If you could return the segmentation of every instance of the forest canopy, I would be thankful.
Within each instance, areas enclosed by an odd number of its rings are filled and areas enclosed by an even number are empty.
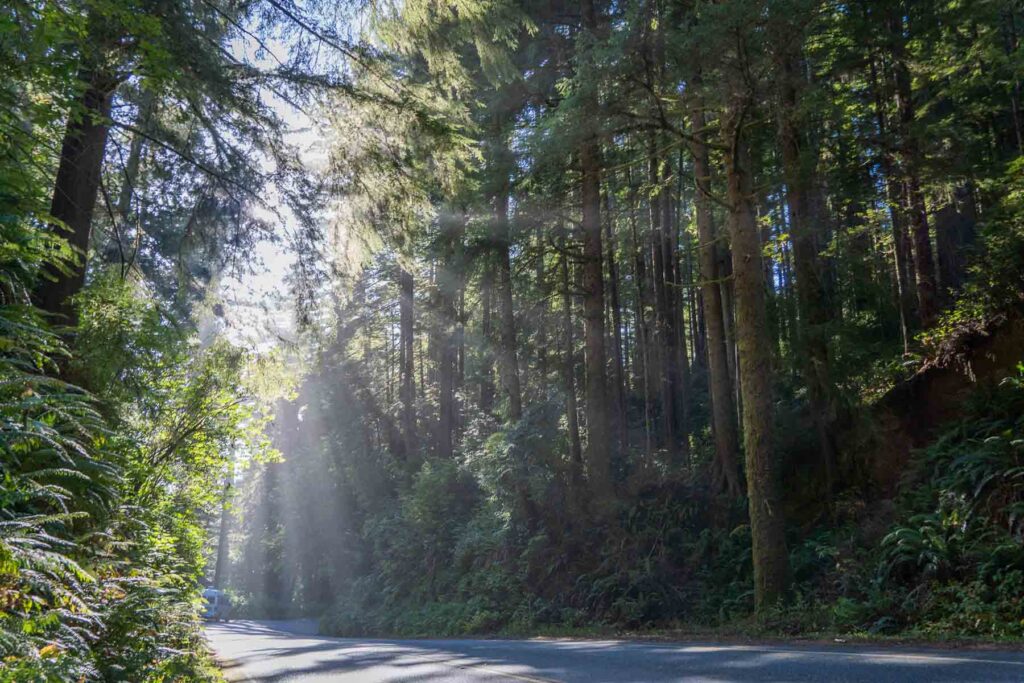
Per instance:
[[[628,3],[485,0],[324,3],[316,0],[9,0],[0,17],[0,680],[218,680],[196,618],[202,586],[227,589],[240,616],[316,616],[329,633],[427,635],[665,629],[1018,638],[1024,635],[1024,231],[1021,8],[1020,0],[640,0]]]

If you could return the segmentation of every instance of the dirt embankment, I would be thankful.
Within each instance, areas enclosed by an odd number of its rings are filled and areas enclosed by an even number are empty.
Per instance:
[[[1018,363],[1024,361],[1024,311],[1017,310],[992,320],[983,328],[966,331],[945,344],[935,359],[928,360],[913,377],[895,387],[877,402],[872,409],[871,442],[865,449],[863,462],[881,497],[890,497],[894,492],[913,449],[927,445],[945,425],[958,419],[969,395],[984,386],[998,383],[1013,372]]]

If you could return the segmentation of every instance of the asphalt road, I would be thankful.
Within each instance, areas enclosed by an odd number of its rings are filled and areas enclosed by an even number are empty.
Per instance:
[[[1024,682],[1024,652],[889,648],[821,645],[743,645],[581,640],[394,640],[330,638],[316,635],[311,622],[238,622],[208,625],[206,635],[229,680],[267,683],[328,681],[378,683],[492,682],[509,681],[585,683],[685,681],[690,682],[811,681],[889,683],[911,681],[962,683]]]

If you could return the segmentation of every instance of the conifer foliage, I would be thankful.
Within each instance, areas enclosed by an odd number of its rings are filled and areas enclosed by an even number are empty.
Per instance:
[[[1018,4],[1006,1],[825,3],[816,0],[572,2],[410,0],[375,4],[368,30],[391,58],[388,72],[450,124],[440,136],[417,115],[385,116],[372,100],[331,110],[329,178],[339,206],[332,232],[320,243],[341,278],[322,287],[320,314],[310,316],[311,362],[318,371],[280,412],[272,432],[286,461],[267,465],[247,483],[235,586],[253,597],[254,612],[324,612],[338,632],[447,633],[594,623],[645,626],[684,620],[720,623],[753,613],[766,620],[795,602],[821,611],[874,599],[856,589],[843,568],[880,561],[878,540],[865,530],[895,523],[900,513],[892,498],[912,447],[927,443],[939,426],[908,436],[903,453],[883,465],[866,424],[875,419],[877,398],[915,373],[921,359],[1004,316],[1020,315],[1020,224],[1008,192],[1020,152]],[[368,91],[393,87],[378,73],[365,73],[355,83]],[[901,406],[908,421],[928,421],[923,404]],[[991,278],[981,264],[994,257],[1006,266]],[[1012,280],[1014,294],[978,296]],[[1013,364],[1003,359],[994,379],[1014,375]]]

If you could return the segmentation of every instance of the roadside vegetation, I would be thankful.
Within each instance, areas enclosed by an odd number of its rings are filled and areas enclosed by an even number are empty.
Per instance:
[[[209,483],[223,480],[236,445],[248,439],[242,428],[252,417],[236,401],[246,395],[239,376],[243,358],[235,351],[216,346],[200,351],[128,283],[104,277],[85,290],[75,353],[30,303],[27,287],[40,268],[53,264],[52,250],[32,225],[14,220],[4,225],[4,251],[0,268],[5,298],[0,313],[5,340],[0,355],[0,400],[2,459],[0,535],[0,680],[13,682],[83,680],[137,681],[220,680],[205,652],[198,628],[195,591],[202,573],[204,520],[217,511],[218,493]],[[185,409],[202,410],[202,421],[182,419]],[[80,384],[62,380],[72,375]]]
[[[208,293],[250,245],[234,230],[243,216],[225,189],[245,176],[247,155],[226,160],[214,152],[214,135],[232,136],[253,113],[231,98],[245,93],[242,85],[211,99],[228,77],[218,41],[227,40],[214,3],[174,3],[177,12],[132,2],[14,2],[0,8],[0,572],[0,682],[67,681],[220,681],[200,633],[198,589],[205,570],[208,526],[219,513],[234,458],[269,455],[257,399],[250,387],[252,355],[197,329],[217,327]]]

